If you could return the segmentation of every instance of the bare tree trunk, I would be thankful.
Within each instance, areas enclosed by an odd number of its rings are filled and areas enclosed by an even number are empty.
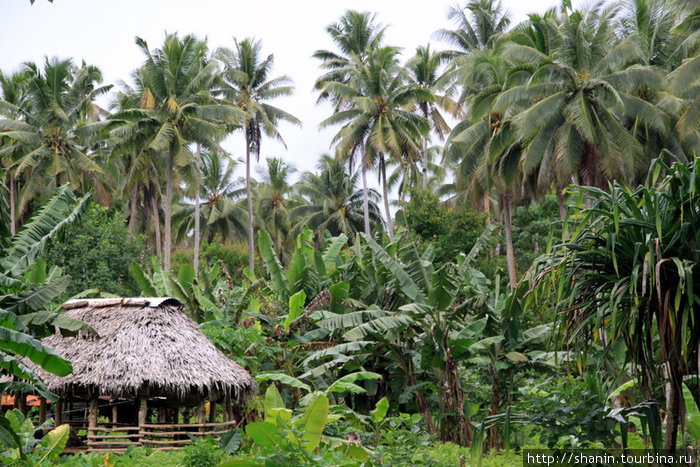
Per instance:
[[[498,379],[497,374],[495,374],[492,380],[491,401],[491,405],[489,415],[493,416],[499,413],[501,404],[500,397]],[[496,423],[489,431],[489,447],[492,449],[499,449],[502,447],[499,441],[499,429]],[[494,367],[494,372],[496,371]]]
[[[386,164],[383,154],[380,157],[380,166],[382,181],[383,202],[384,202],[385,213],[387,221],[387,233],[391,241],[394,237],[393,232],[393,223],[389,206],[388,192],[387,188],[386,171]]]
[[[363,160],[361,163],[361,169],[363,188],[363,204],[364,226],[366,236],[371,236],[370,230],[369,211],[368,189],[366,174],[366,170],[365,165]]]
[[[414,393],[416,400],[419,409],[422,414],[427,426],[428,432],[431,436],[437,434],[437,431],[426,401],[424,396],[420,389],[415,389]],[[411,370],[408,376],[409,380],[409,384],[412,386],[416,386],[416,382],[415,377]]]
[[[151,208],[153,212],[153,216],[154,230],[156,242],[156,255],[160,263],[162,259],[162,244],[160,226],[159,211],[157,201],[157,192],[155,184],[151,181],[149,193],[151,200]]]
[[[512,232],[512,218],[511,209],[512,197],[510,193],[507,192],[502,195],[503,205],[504,221],[506,241],[506,255],[509,278],[511,288],[515,288],[517,283]]]
[[[9,168],[8,172],[10,191],[10,214],[11,220],[10,227],[10,231],[13,236],[17,233],[16,214],[16,182],[12,174],[12,170]]]
[[[254,234],[253,211],[253,204],[251,187],[250,168],[251,163],[250,158],[250,152],[248,131],[246,134],[246,190],[248,214],[248,235],[249,257],[249,268],[251,272],[254,272]]]
[[[164,244],[163,248],[164,258],[164,270],[168,275],[170,272],[171,242],[171,221],[172,209],[173,187],[173,180],[175,149],[173,144],[171,144],[168,155],[168,157],[165,209],[164,230]]]
[[[196,145],[195,160],[195,170],[196,168],[195,185],[196,192],[195,195],[195,200],[194,239],[193,266],[195,274],[195,278],[198,277],[199,259],[200,231],[200,189],[201,155],[201,146],[198,142]]]
[[[483,195],[483,205],[484,213],[486,213],[486,222],[488,225],[491,221],[490,208],[490,199],[489,192],[485,191]]]
[[[428,188],[428,166],[429,162],[428,153],[428,140],[427,135],[423,140],[423,150],[422,173],[423,177],[422,178],[422,187],[425,192]]]
[[[130,206],[130,216],[129,220],[128,229],[129,233],[132,237],[136,235],[137,224],[136,221],[138,210],[139,188],[138,183],[134,183],[130,189],[130,196],[129,200]]]
[[[472,429],[469,420],[465,417],[464,410],[464,396],[460,380],[456,362],[451,354],[450,348],[446,346],[445,355],[444,396],[445,411],[449,414],[445,416],[443,423],[442,435],[443,441],[451,441],[463,446],[467,446],[471,445],[472,439]]]
[[[557,187],[556,190],[559,209],[560,218],[563,222],[566,218],[567,212],[567,208],[563,192],[561,188]]]

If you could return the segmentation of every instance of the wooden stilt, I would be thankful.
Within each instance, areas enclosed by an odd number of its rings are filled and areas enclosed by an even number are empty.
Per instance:
[[[24,415],[26,416],[27,413],[26,394],[22,393],[19,393],[15,395],[15,405],[18,410]]]
[[[162,424],[167,423],[167,407],[163,406],[162,406],[158,408],[158,423]]]
[[[206,409],[205,402],[204,400],[200,400],[198,406],[198,422],[201,426],[202,425],[206,423]],[[199,432],[203,432],[207,430],[203,426],[199,428]],[[201,435],[202,439],[204,438],[204,435]]]
[[[230,399],[227,395],[224,399],[222,409],[222,413],[223,421],[226,422],[230,420],[228,407],[230,406]]]
[[[89,428],[94,428],[97,426],[98,412],[98,400],[97,396],[93,396],[90,400],[89,411],[88,418]]]
[[[39,423],[41,424],[45,422],[47,417],[47,412],[46,414],[47,406],[46,399],[43,397],[40,398],[39,415]]]
[[[215,401],[210,401],[209,412],[209,422],[212,423],[216,422],[216,409],[217,405]]]
[[[59,397],[55,404],[55,415],[54,417],[55,425],[58,426],[62,424],[63,399]]]
[[[118,423],[118,408],[116,400],[112,400],[112,421],[113,427],[116,427]]]
[[[138,422],[138,426],[141,427],[146,424],[147,418],[147,396],[139,396]]]

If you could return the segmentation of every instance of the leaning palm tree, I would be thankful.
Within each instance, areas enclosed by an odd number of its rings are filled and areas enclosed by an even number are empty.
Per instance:
[[[322,243],[326,229],[334,236],[345,234],[351,239],[356,238],[356,234],[363,231],[364,217],[363,192],[358,189],[358,172],[348,174],[341,161],[324,154],[318,164],[319,173],[305,173],[298,185],[298,190],[309,202],[292,209],[292,216],[299,219],[294,228],[292,238],[306,226],[312,228],[316,233],[317,242]],[[373,225],[381,225],[382,221],[380,213],[376,203],[379,195],[373,190],[369,190],[370,201],[369,206],[370,219]]]
[[[387,166],[392,160],[414,164],[421,154],[419,139],[429,131],[428,119],[409,111],[409,107],[420,101],[432,101],[434,96],[409,81],[405,70],[398,65],[398,49],[391,47],[381,47],[370,53],[366,64],[355,61],[352,70],[352,85],[336,82],[329,82],[324,87],[328,92],[341,97],[348,103],[346,108],[320,123],[322,127],[340,124],[344,125],[333,139],[338,155],[342,158],[352,158],[358,151],[362,156],[361,168],[377,167],[382,187],[388,235],[393,238],[393,227],[389,205],[386,170]],[[366,185],[363,178],[363,190]]]
[[[216,51],[215,56],[222,63],[224,68],[218,93],[223,102],[239,107],[245,113],[243,128],[245,132],[246,170],[246,192],[248,207],[248,226],[249,270],[254,271],[254,229],[253,202],[250,179],[251,154],[255,155],[256,162],[259,158],[263,132],[268,136],[276,139],[284,145],[284,141],[278,129],[278,123],[285,121],[299,126],[301,122],[289,113],[266,102],[278,97],[291,95],[293,91],[292,81],[288,76],[270,77],[274,62],[274,55],[263,56],[261,50],[262,46],[260,42],[253,39],[246,39],[241,42],[234,40],[234,49],[221,48]]]

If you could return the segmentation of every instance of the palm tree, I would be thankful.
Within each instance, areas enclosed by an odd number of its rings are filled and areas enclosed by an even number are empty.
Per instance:
[[[192,142],[216,148],[224,126],[237,123],[242,117],[241,111],[233,106],[214,103],[209,91],[214,80],[217,67],[216,63],[206,60],[207,44],[191,35],[180,38],[175,34],[167,34],[162,48],[151,52],[145,40],[137,37],[136,42],[146,57],[146,61],[138,72],[142,94],[140,108],[126,110],[114,116],[114,120],[143,127],[150,137],[145,148],[160,153],[167,152],[163,258],[164,270],[170,271],[172,206],[176,163],[180,168],[188,165],[192,155],[187,145]],[[141,151],[138,155],[143,158],[151,158],[149,151]]]
[[[625,125],[650,129],[661,134],[668,134],[668,117],[638,92],[641,88],[652,92],[662,86],[662,77],[652,69],[639,65],[640,52],[631,41],[618,41],[613,32],[613,20],[617,12],[616,6],[605,8],[598,6],[584,12],[575,11],[565,16],[556,41],[557,47],[548,54],[528,45],[513,45],[506,54],[516,65],[530,67],[533,71],[527,81],[502,93],[494,103],[494,108],[511,113],[517,108],[518,137],[524,141],[522,168],[525,174],[537,173],[539,184],[549,186],[552,173],[556,173],[559,180],[568,180],[575,175],[583,184],[601,187],[614,178],[631,180],[648,166],[643,147]]]
[[[334,103],[337,111],[342,108],[342,97],[327,92],[324,88],[326,83],[331,82],[349,83],[352,76],[351,70],[354,62],[365,63],[370,53],[381,45],[386,28],[380,24],[375,23],[375,15],[368,12],[359,12],[352,10],[348,10],[341,17],[338,22],[327,26],[326,31],[340,51],[320,50],[314,52],[313,57],[322,61],[321,68],[329,70],[316,80],[314,87],[320,91],[319,101],[330,100]]]
[[[302,204],[292,210],[292,216],[300,219],[294,228],[294,232],[300,232],[304,226],[308,226],[315,230],[318,243],[323,243],[323,234],[326,229],[334,236],[344,234],[351,239],[355,238],[356,234],[363,231],[364,217],[364,196],[363,191],[358,191],[358,172],[348,174],[341,161],[324,154],[318,164],[318,173],[305,173],[298,185],[298,192],[308,199],[308,204]],[[370,219],[373,225],[381,225],[382,219],[375,201],[379,198],[375,190],[369,190],[370,201],[369,206]]]
[[[445,82],[439,79],[439,69],[450,57],[443,52],[431,52],[429,45],[417,47],[415,56],[405,64],[413,83],[422,88],[433,97],[433,100],[422,100],[417,103],[421,115],[430,122],[431,129],[443,139],[450,133],[450,127],[441,114],[438,107],[450,113],[456,113],[456,103],[446,95],[442,94]],[[423,190],[427,190],[428,186],[429,155],[428,146],[430,135],[423,135],[423,144],[421,161],[422,185]]]
[[[442,29],[436,32],[436,37],[447,42],[457,48],[448,53],[454,58],[466,53],[481,51],[492,48],[507,30],[510,24],[509,14],[498,0],[472,0],[464,8],[450,7],[448,14],[448,19],[456,23],[457,28],[452,30],[448,29]]]
[[[215,55],[222,63],[224,68],[218,93],[224,102],[239,107],[245,114],[243,125],[245,133],[246,155],[246,191],[248,206],[248,226],[249,270],[254,271],[254,233],[253,202],[250,179],[251,153],[259,160],[262,132],[285,145],[277,126],[282,120],[296,125],[302,124],[297,118],[283,110],[265,102],[279,97],[291,95],[293,91],[292,81],[288,76],[270,77],[275,57],[271,54],[263,58],[261,50],[261,43],[253,39],[246,39],[241,42],[234,40],[234,49],[222,48],[218,49]]]
[[[11,168],[13,178],[23,177],[22,195],[16,199],[16,215],[20,215],[35,196],[42,191],[49,193],[62,184],[69,182],[75,190],[84,193],[101,183],[97,176],[102,170],[88,149],[103,126],[103,122],[98,122],[100,112],[93,102],[96,97],[108,91],[112,86],[98,86],[102,79],[100,71],[96,67],[83,64],[77,68],[71,60],[45,59],[43,70],[33,63],[26,63],[20,72],[23,83],[23,97],[15,102],[4,100],[0,103],[0,109],[7,118],[0,121],[0,137],[7,137],[11,143],[5,150],[6,154],[14,153],[15,158]]]
[[[398,65],[398,49],[391,47],[381,47],[370,53],[366,64],[354,62],[352,85],[336,82],[328,82],[324,89],[333,94],[339,96],[347,102],[347,108],[321,122],[322,127],[338,124],[344,125],[333,139],[338,155],[342,158],[352,158],[358,149],[362,155],[364,167],[377,166],[382,186],[388,236],[393,237],[393,228],[388,197],[386,167],[391,161],[387,158],[414,164],[421,152],[418,139],[428,132],[429,126],[427,119],[406,109],[420,100],[430,101],[434,98],[420,87],[408,81],[405,70]]]
[[[202,152],[201,157],[201,172],[198,183],[203,201],[200,208],[200,222],[203,226],[202,235],[206,241],[211,242],[217,234],[224,241],[234,241],[245,236],[246,229],[245,225],[246,212],[238,202],[243,193],[241,179],[234,179],[235,161],[217,152]],[[174,207],[173,221],[176,226],[176,239],[180,241],[185,239],[193,229],[195,220],[195,205],[186,203],[180,203]]]
[[[283,263],[286,264],[293,242],[293,237],[290,233],[293,221],[291,210],[302,201],[298,197],[293,195],[293,188],[288,177],[297,170],[278,158],[266,158],[266,171],[261,171],[262,179],[255,187],[256,209],[256,216],[259,227],[267,231],[271,236],[276,253]]]
[[[345,12],[338,22],[328,26],[326,30],[339,51],[317,50],[312,56],[322,61],[321,67],[330,70],[318,78],[315,84],[315,88],[321,91],[318,101],[329,100],[334,103],[336,113],[348,106],[343,95],[336,94],[325,88],[328,83],[340,83],[352,86],[352,80],[355,75],[354,70],[356,64],[365,64],[371,52],[380,46],[385,32],[385,27],[380,24],[375,23],[375,15],[365,12],[359,12],[350,10]],[[345,155],[351,172],[356,164],[356,157],[360,158],[359,164],[362,178],[363,196],[364,233],[370,236],[369,194],[366,174],[368,167],[363,154],[354,150]]]

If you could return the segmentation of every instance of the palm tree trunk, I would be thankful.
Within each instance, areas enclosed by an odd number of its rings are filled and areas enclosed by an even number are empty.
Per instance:
[[[511,288],[515,288],[517,283],[512,233],[512,217],[511,210],[512,196],[508,191],[502,195],[504,218],[505,233],[506,239],[506,255],[509,278]]]
[[[383,198],[386,218],[387,220],[387,232],[389,236],[390,240],[393,240],[393,223],[389,206],[389,201],[388,196],[386,176],[386,164],[383,154],[380,157],[380,164]]]
[[[10,227],[10,231],[13,236],[17,233],[16,214],[16,182],[12,173],[11,168],[8,172],[10,191],[10,214],[11,220]]]
[[[153,217],[155,237],[156,239],[156,255],[160,263],[162,258],[162,254],[161,252],[162,246],[160,226],[159,212],[156,193],[156,188],[153,182],[151,182],[149,192],[149,196],[151,200],[151,206]]]
[[[361,169],[363,188],[363,205],[364,227],[365,235],[370,236],[369,206],[367,180],[366,173],[366,169],[363,161],[361,164]]]
[[[172,241],[171,236],[171,221],[172,209],[174,164],[175,148],[172,143],[169,148],[168,159],[165,206],[164,233],[164,244],[163,248],[164,258],[164,270],[166,273],[170,273],[170,268],[171,246]]]
[[[201,146],[198,142],[196,145],[195,158],[195,167],[196,171],[195,182],[195,200],[194,239],[193,266],[196,278],[198,277],[199,259],[200,231],[200,182],[201,160]]]
[[[129,233],[132,237],[136,235],[137,224],[136,220],[138,211],[139,187],[138,183],[133,183],[130,189],[130,195],[129,199],[130,207],[130,214],[128,228]]]
[[[442,440],[454,442],[462,446],[470,446],[472,441],[472,430],[470,421],[465,417],[464,410],[464,395],[460,380],[456,362],[453,357],[449,346],[445,346],[445,372],[443,384],[443,394],[446,413],[451,414],[444,417],[442,432]]]
[[[564,196],[563,191],[561,188],[557,187],[556,189],[557,197],[559,208],[560,219],[563,221],[566,219],[567,209]]]
[[[428,140],[427,135],[423,140],[423,145],[422,176],[423,174],[422,181],[422,187],[425,192],[428,188],[428,165],[429,161],[428,154]]]
[[[246,190],[248,214],[248,235],[249,257],[249,268],[251,272],[254,272],[254,235],[253,212],[253,204],[251,187],[250,168],[251,163],[250,158],[250,143],[248,133],[246,131]]]
[[[486,222],[488,225],[491,221],[490,212],[490,197],[488,191],[484,191],[486,192],[483,195],[483,208],[486,215]]]

